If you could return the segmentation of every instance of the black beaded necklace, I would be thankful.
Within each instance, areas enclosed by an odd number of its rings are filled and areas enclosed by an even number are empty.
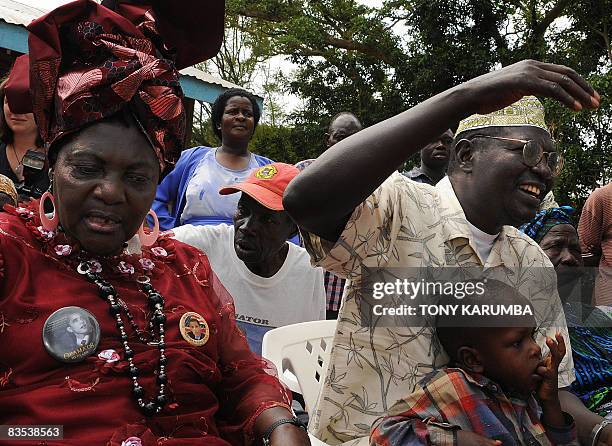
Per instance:
[[[150,335],[148,339],[143,336],[143,332],[136,324],[132,315],[124,301],[120,299],[114,287],[92,270],[89,261],[82,261],[77,268],[77,272],[99,287],[99,296],[110,304],[109,311],[116,321],[126,358],[129,364],[129,372],[133,382],[133,394],[141,411],[148,417],[158,414],[168,402],[168,398],[165,393],[167,381],[165,369],[167,362],[165,354],[165,331],[164,326],[166,317],[163,311],[165,302],[163,296],[151,286],[149,277],[141,276],[137,280],[142,290],[147,293],[148,301],[148,306],[152,313],[149,322]],[[145,403],[144,396],[144,389],[138,382],[137,378],[139,371],[135,365],[133,359],[134,354],[128,343],[128,336],[120,313],[125,313],[132,328],[141,342],[156,346],[160,353],[157,375],[157,383],[159,390],[157,397]],[[156,326],[157,328],[157,339],[153,338]]]

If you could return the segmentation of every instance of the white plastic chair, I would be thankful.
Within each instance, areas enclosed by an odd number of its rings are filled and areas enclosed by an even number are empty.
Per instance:
[[[262,356],[270,361],[276,366],[280,378],[292,391],[302,394],[305,402],[305,409],[308,413],[313,409],[321,389],[328,365],[332,341],[337,324],[337,320],[324,320],[300,323],[277,328],[269,331],[264,335],[262,346]]]

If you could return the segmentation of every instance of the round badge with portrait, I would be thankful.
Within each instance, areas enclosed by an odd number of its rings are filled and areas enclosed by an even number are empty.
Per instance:
[[[194,312],[188,312],[183,314],[179,323],[180,332],[183,338],[190,344],[196,346],[202,346],[208,341],[210,333],[208,324],[202,316]]]
[[[75,306],[70,306],[58,309],[48,317],[43,327],[43,334],[42,332],[43,343],[48,353],[54,358],[62,362],[71,363],[80,362],[95,352],[98,346],[100,339],[100,330],[98,322],[92,313],[83,308]]]

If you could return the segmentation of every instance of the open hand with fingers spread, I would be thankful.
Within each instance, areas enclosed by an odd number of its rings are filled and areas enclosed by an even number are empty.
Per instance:
[[[509,105],[528,95],[550,97],[577,111],[587,108],[593,109],[599,107],[600,96],[583,78],[572,69],[565,66],[541,62],[533,60],[524,60],[499,70],[489,73],[470,80],[462,85],[475,92],[473,99],[474,103],[473,111],[483,114],[493,112]]]

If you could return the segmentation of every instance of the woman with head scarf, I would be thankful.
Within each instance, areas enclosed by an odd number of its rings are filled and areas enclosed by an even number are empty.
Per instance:
[[[4,423],[14,425],[38,424],[63,425],[63,438],[52,442],[59,445],[241,445],[268,438],[274,446],[310,444],[290,412],[287,392],[262,359],[249,352],[245,338],[235,326],[233,301],[219,282],[202,253],[153,230],[145,229],[143,223],[152,203],[162,169],[172,162],[183,137],[185,117],[176,67],[210,57],[219,46],[223,23],[223,2],[210,0],[204,8],[198,1],[154,2],[152,6],[121,1],[106,3],[111,9],[89,0],[78,0],[61,7],[30,24],[31,83],[35,116],[45,143],[50,145],[52,188],[40,200],[12,210],[0,218],[0,411]],[[65,314],[80,313],[92,328],[91,335],[67,355],[55,341]],[[184,325],[187,318],[199,320],[203,336],[189,337]],[[200,42],[197,47],[181,46],[181,40]],[[43,203],[50,203],[54,212],[44,213]]]
[[[576,420],[589,420],[584,422],[578,422],[576,426],[593,425],[593,431],[584,433],[582,437],[598,436],[599,443],[592,440],[592,444],[612,444],[612,425],[605,424],[604,419],[612,416],[612,318],[599,308],[591,307],[592,287],[580,287],[580,279],[583,275],[583,265],[579,240],[577,231],[571,220],[572,208],[567,205],[543,210],[531,221],[519,229],[536,241],[547,255],[556,269],[559,293],[563,302],[571,342],[576,378],[571,387],[571,392],[564,391],[560,393],[560,398],[565,401],[566,408]]]
[[[238,197],[219,195],[219,188],[246,180],[252,169],[272,163],[272,160],[250,152],[248,146],[260,119],[261,111],[254,95],[242,89],[230,89],[221,94],[215,101],[211,110],[211,124],[214,132],[222,144],[216,148],[200,146],[183,152],[175,168],[162,182],[158,188],[153,208],[159,217],[161,229],[169,229],[186,224],[199,225],[233,224],[232,219],[238,205]]]
[[[583,274],[583,264],[580,246],[577,232],[571,221],[571,215],[574,211],[569,205],[560,207],[553,207],[540,211],[533,220],[523,225],[519,229],[536,241],[551,260],[557,274],[559,293],[563,300],[567,300],[569,294],[578,283],[578,281]]]

